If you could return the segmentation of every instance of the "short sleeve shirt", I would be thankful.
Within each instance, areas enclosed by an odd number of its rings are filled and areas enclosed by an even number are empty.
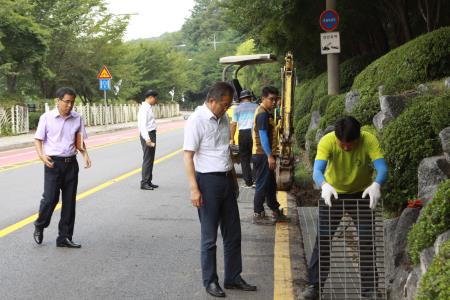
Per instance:
[[[251,129],[253,126],[254,116],[256,108],[257,110],[258,105],[254,103],[250,102],[244,102],[240,104],[234,109],[233,116],[233,121],[238,123],[238,126],[239,130]]]
[[[327,161],[327,167],[325,173],[325,180],[335,188],[338,193],[354,193],[362,191],[371,184],[373,172],[372,162],[383,157],[377,138],[371,133],[362,131],[360,139],[357,145],[350,151],[344,151],[337,143],[337,139],[334,131],[325,135],[320,141],[317,148],[316,160],[323,160]]]
[[[194,162],[195,170],[202,173],[217,172],[224,172],[232,170],[232,163],[229,149],[230,131],[228,115],[224,114],[221,118],[217,119],[207,106],[203,105],[198,107],[195,111],[189,118],[186,123],[184,131],[184,144],[183,149],[187,151],[191,151],[195,152],[194,157]]]
[[[69,116],[65,117],[61,116],[58,110],[54,109],[41,115],[36,132],[33,138],[43,141],[43,149],[45,154],[49,156],[56,156],[67,157],[75,155],[77,151],[75,147],[75,137],[77,132],[81,132],[84,138],[87,138],[84,122],[80,114],[76,112],[71,111]]]

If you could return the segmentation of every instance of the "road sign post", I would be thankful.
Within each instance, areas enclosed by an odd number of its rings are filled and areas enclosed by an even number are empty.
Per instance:
[[[338,53],[340,53],[340,45],[333,44],[333,47],[338,48],[332,50],[339,50],[339,52],[332,52],[331,43],[329,46],[321,44],[321,52],[326,51],[326,48],[329,48],[327,55],[327,65],[328,87],[328,95],[337,95],[339,92],[339,58]],[[326,0],[326,10],[321,13],[319,20],[320,25],[323,30],[332,33],[332,31],[336,29],[339,23],[339,14],[335,11],[336,5],[336,0]],[[337,33],[337,37],[339,40],[339,33]]]
[[[101,70],[98,74],[97,77],[99,80],[99,89],[104,91],[104,99],[106,109],[107,107],[107,95],[106,91],[111,89],[111,81],[112,77],[106,66],[103,66]]]

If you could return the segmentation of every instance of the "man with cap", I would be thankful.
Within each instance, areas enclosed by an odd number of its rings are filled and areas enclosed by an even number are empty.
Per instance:
[[[248,90],[242,90],[239,97],[240,104],[234,109],[231,126],[231,144],[235,144],[234,137],[237,126],[239,130],[238,136],[239,152],[244,182],[245,182],[244,187],[248,188],[253,186],[253,179],[251,165],[253,141],[252,143],[252,129],[255,110],[257,109],[258,105],[252,102],[253,94]]]
[[[140,141],[142,146],[143,152],[142,175],[141,186],[140,188],[144,190],[152,190],[159,186],[152,183],[153,174],[152,173],[155,154],[156,140],[156,123],[152,108],[157,102],[158,93],[153,90],[147,90],[144,95],[145,99],[141,105],[138,114],[138,126],[140,134]]]

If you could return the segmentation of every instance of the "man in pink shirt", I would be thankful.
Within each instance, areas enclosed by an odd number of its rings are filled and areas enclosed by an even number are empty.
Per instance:
[[[40,118],[38,127],[35,134],[35,146],[37,154],[44,164],[44,191],[40,205],[38,217],[34,224],[35,225],[34,238],[37,244],[41,244],[43,240],[43,234],[44,228],[48,227],[54,210],[59,200],[60,192],[62,195],[62,203],[61,218],[59,224],[59,233],[56,242],[56,247],[80,248],[81,245],[73,242],[72,239],[75,217],[75,209],[79,168],[76,158],[77,150],[75,145],[76,139],[76,134],[79,133],[85,138],[87,138],[84,122],[80,114],[72,111],[77,93],[71,88],[63,87],[56,91],[57,101],[57,108],[51,111],[44,113]],[[85,169],[92,165],[86,149],[80,151],[83,156]]]

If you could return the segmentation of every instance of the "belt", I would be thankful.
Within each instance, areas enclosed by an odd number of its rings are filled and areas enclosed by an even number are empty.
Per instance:
[[[50,156],[54,161],[58,161],[66,163],[71,163],[76,161],[76,156],[74,155],[75,156],[66,157],[54,156]]]
[[[206,175],[220,176],[224,176],[227,177],[232,175],[232,172],[231,171],[228,171],[224,172],[212,172],[202,173],[198,172],[199,174]]]

